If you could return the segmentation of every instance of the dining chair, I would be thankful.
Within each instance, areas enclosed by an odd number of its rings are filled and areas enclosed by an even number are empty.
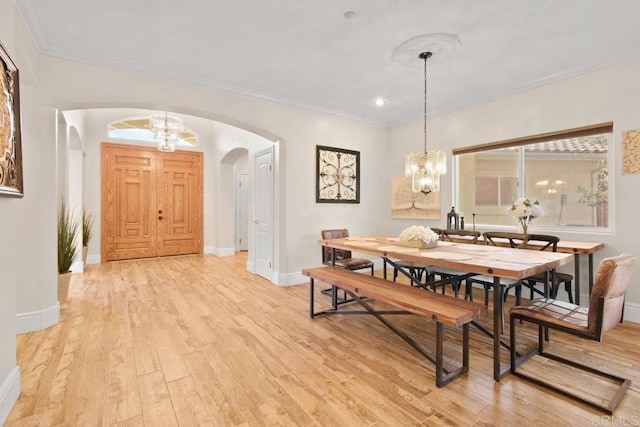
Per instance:
[[[322,246],[322,262],[324,265],[340,267],[352,271],[365,269],[369,269],[372,277],[374,274],[374,264],[371,260],[364,258],[354,258],[350,250],[337,249],[333,250],[327,246]],[[349,238],[349,231],[346,229],[326,229],[321,231],[321,235],[322,239],[326,239]],[[342,304],[354,301],[347,297],[346,291],[343,290],[343,294],[341,298],[335,297],[334,304]],[[334,294],[332,288],[321,289],[321,293],[330,296]],[[335,260],[332,258],[335,252]]]
[[[550,278],[551,282],[549,285],[550,297],[556,299],[561,284],[564,284],[564,289],[567,294],[570,303],[574,303],[572,289],[573,275],[566,273],[556,271]],[[531,234],[526,244],[528,248],[542,244],[540,250],[549,250],[557,253],[557,247],[559,240],[556,236],[536,234]],[[537,288],[538,283],[544,286],[546,282],[546,278],[544,272],[536,275],[528,277],[523,281],[523,285],[530,289],[530,299],[533,299],[535,293],[544,296],[544,291]]]
[[[578,362],[574,358],[568,359],[544,351],[543,330],[554,329],[582,338],[602,342],[605,333],[611,329],[621,321],[626,291],[629,283],[636,257],[628,253],[601,260],[592,292],[589,308],[553,299],[535,299],[526,304],[513,307],[510,311],[510,346],[511,372],[516,375],[602,410],[611,414],[619,403],[630,384],[630,380]],[[575,368],[589,374],[602,378],[608,382],[613,382],[619,385],[614,395],[609,401],[599,398],[587,397],[584,389],[581,394],[568,385],[559,386],[527,373],[526,369],[518,370],[527,360],[536,355],[559,362],[563,366],[559,368],[552,368],[553,364],[547,364],[548,369],[556,369],[552,374],[555,383],[565,375],[576,374],[571,368]],[[538,325],[538,347],[523,354],[517,352],[517,321],[532,323]],[[589,388],[597,385],[598,381],[589,381]],[[594,390],[588,390],[589,396],[595,396]],[[604,358],[603,365],[607,365],[608,358]]]
[[[412,277],[420,283],[425,283],[429,281],[430,274],[428,269],[432,266],[428,264],[417,264],[412,262],[400,261],[394,261],[394,265],[393,280],[395,282],[399,273],[399,269],[403,269],[408,272],[411,277]],[[440,237],[441,237],[443,230],[438,228],[430,227],[430,229]],[[412,279],[411,286],[416,285]]]
[[[443,295],[445,293],[446,285],[451,284],[456,298],[458,297],[460,288],[463,280],[470,278],[474,275],[464,271],[440,267],[430,270],[430,276],[432,283],[432,289],[435,291],[437,287],[441,287]],[[477,244],[479,238],[481,233],[473,230],[455,229],[442,229],[440,235],[440,240],[444,242],[450,242],[459,241],[464,238],[466,244]],[[465,290],[465,299],[468,299],[467,287]],[[438,276],[440,280],[436,282],[434,278]]]
[[[506,240],[511,248],[521,249],[525,246],[529,235],[520,233],[498,232],[486,232],[482,234],[486,245],[498,246],[499,240]],[[483,275],[477,275],[466,280],[465,288],[465,297],[468,297],[473,302],[473,284],[478,284],[484,287],[484,302],[487,306],[489,302],[489,290],[494,286],[493,276]],[[520,280],[501,279],[501,286],[506,299],[507,290],[520,286]],[[520,291],[516,290],[516,297],[517,299]]]
[[[507,242],[511,248],[520,249],[533,249],[541,251],[551,250],[556,253],[559,240],[558,236],[539,234],[529,234],[505,232],[485,232],[483,235],[486,245],[498,246],[502,242]],[[546,285],[547,281],[546,279],[547,275],[543,273],[520,280],[501,279],[500,284],[504,302],[506,302],[509,290],[514,289],[516,305],[521,304],[521,291],[522,285],[530,287],[532,299],[535,291],[546,297],[556,289],[556,295],[559,284],[565,282],[571,282],[572,276],[564,274],[560,278],[560,274],[553,270],[549,276],[551,281],[549,290],[540,291],[535,286],[536,283],[542,283]],[[494,285],[493,276],[479,275],[470,278],[466,280],[465,292],[469,294],[469,297],[472,301],[472,288],[474,283],[480,284],[484,287],[485,295],[485,305],[488,305],[489,291]],[[501,329],[504,333],[504,310],[501,315],[502,321]]]
[[[560,240],[557,236],[542,234],[527,234],[527,240],[520,240],[518,235],[511,235],[508,236],[511,247],[516,247],[524,249],[536,249],[542,251],[548,251],[557,252],[557,247]],[[569,302],[573,303],[572,285],[573,279],[573,275],[556,271],[550,278],[551,281],[549,290],[551,298],[556,298],[560,285],[564,283],[564,288],[569,298]],[[530,299],[533,299],[535,292],[541,296],[545,296],[545,291],[537,288],[536,285],[541,284],[545,287],[546,281],[546,275],[541,273],[527,278],[520,284],[530,289]],[[487,237],[491,240],[496,238],[496,234],[492,232],[493,236]],[[517,305],[521,300],[517,294]]]
[[[352,257],[352,251],[340,249],[335,249],[335,261],[332,257],[333,252],[331,248],[324,246],[322,248],[322,263],[325,265],[333,265],[344,268],[348,270],[353,270],[370,269],[372,277],[374,274],[374,264],[371,260],[364,258],[356,258]],[[327,229],[325,230],[321,230],[321,235],[322,239],[328,239],[345,238],[349,237],[349,233],[347,229]]]

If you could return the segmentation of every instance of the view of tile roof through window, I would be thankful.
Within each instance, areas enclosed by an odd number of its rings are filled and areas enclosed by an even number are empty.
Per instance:
[[[525,146],[525,152],[552,153],[572,153],[595,154],[604,154],[608,153],[607,134],[603,134],[601,135],[597,135],[585,137],[572,138],[560,140],[543,142]]]

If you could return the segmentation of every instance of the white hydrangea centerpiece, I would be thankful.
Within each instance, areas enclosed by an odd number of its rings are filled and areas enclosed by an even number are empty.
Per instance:
[[[433,231],[428,227],[420,226],[411,226],[402,231],[399,237],[400,243],[401,245],[406,246],[422,248],[431,248],[436,246],[439,237],[438,234]]]
[[[519,225],[522,229],[523,233],[527,234],[529,226],[534,219],[543,216],[544,212],[538,200],[532,201],[527,198],[521,198],[512,203],[512,205],[507,209],[507,213],[517,220]]]

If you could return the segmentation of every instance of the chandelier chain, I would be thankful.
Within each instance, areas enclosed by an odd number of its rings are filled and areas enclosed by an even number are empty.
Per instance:
[[[427,153],[427,59],[429,57],[425,54],[424,61],[424,152]]]
[[[426,51],[420,54],[419,58],[424,60],[424,152],[410,153],[405,157],[405,177],[411,177],[411,188],[414,193],[421,192],[424,194],[428,194],[434,191],[440,192],[440,177],[446,174],[446,154],[442,151],[428,151],[428,126],[427,122],[428,116],[428,80],[427,59],[432,56],[432,52]]]

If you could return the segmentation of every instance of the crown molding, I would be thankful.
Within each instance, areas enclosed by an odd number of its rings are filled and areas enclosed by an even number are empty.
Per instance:
[[[38,52],[42,53],[49,49],[49,44],[43,30],[42,24],[36,9],[33,5],[33,1],[16,1],[15,4],[18,11],[27,28],[27,32],[30,36]]]
[[[580,76],[586,74],[617,65],[621,63],[633,60],[640,58],[640,48],[635,47],[612,52],[606,56],[594,61],[538,79],[522,83],[508,88],[504,90],[487,93],[477,96],[464,98],[458,101],[442,104],[433,108],[429,106],[429,118],[434,118],[446,114],[511,96],[544,86]],[[389,129],[396,129],[423,120],[423,116],[415,115],[409,119],[389,125]]]
[[[27,26],[28,31],[38,51],[43,54],[95,66],[103,67],[119,71],[207,90],[216,94],[311,112],[384,129],[396,129],[423,119],[421,115],[417,114],[404,120],[389,122],[376,121],[354,114],[338,110],[329,109],[306,103],[250,90],[246,88],[219,83],[208,82],[202,79],[190,77],[157,67],[152,67],[114,57],[76,49],[66,46],[52,46],[45,36],[39,16],[31,1],[16,2],[17,8]],[[575,67],[531,81],[526,82],[501,90],[438,105],[429,108],[429,117],[432,118],[524,92],[532,89],[595,71],[640,57],[640,47],[634,46],[628,48],[611,51],[606,55]]]

